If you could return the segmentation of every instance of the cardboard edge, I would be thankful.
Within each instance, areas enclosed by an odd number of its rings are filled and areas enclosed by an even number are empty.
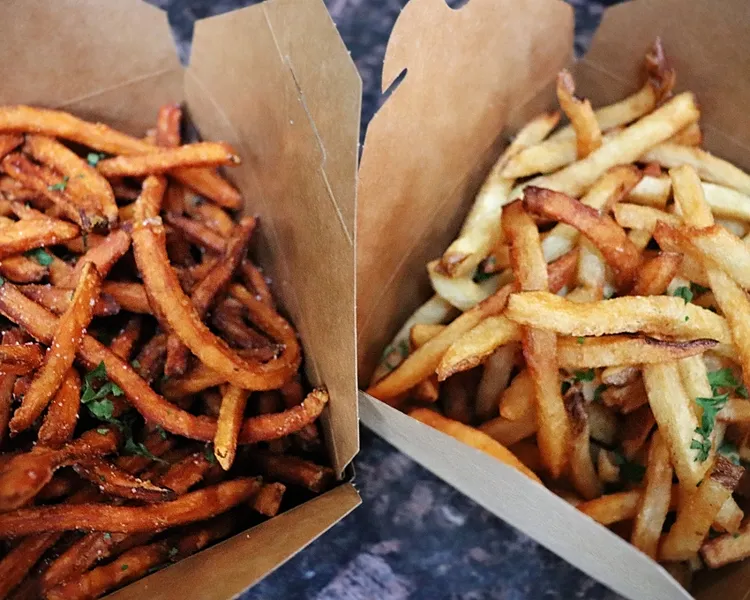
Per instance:
[[[630,599],[657,598],[661,600],[688,600],[692,597],[659,565],[606,528],[579,513],[576,509],[545,488],[497,460],[421,423],[360,391],[360,416],[363,424],[411,458],[483,507],[588,575]],[[626,572],[620,567],[624,560],[633,567]]]
[[[249,530],[241,533],[138,581],[108,596],[107,600],[170,600],[177,598],[184,600],[224,600],[237,596],[275,570],[322,535],[361,504],[362,500],[352,484],[343,484],[324,494]],[[236,556],[254,556],[250,569],[244,568],[246,562],[234,560]]]

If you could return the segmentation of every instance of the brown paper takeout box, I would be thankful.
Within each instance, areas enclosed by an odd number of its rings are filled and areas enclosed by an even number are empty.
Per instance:
[[[279,302],[297,327],[304,347],[306,372],[312,384],[327,386],[332,399],[322,418],[332,464],[342,474],[358,450],[356,391],[354,286],[354,232],[357,150],[362,82],[321,0],[275,0],[196,23],[190,67],[181,67],[165,13],[139,0],[13,0],[3,3],[0,34],[3,44],[0,72],[2,104],[24,103],[67,110],[85,119],[104,122],[140,137],[153,126],[160,104],[182,101],[203,139],[229,141],[238,151],[244,163],[227,174],[245,196],[247,212],[260,216],[259,261],[272,278]],[[328,493],[115,593],[116,598],[179,598],[224,599],[233,597],[277,567],[355,508],[361,501],[351,483],[345,482]]]
[[[383,68],[384,91],[407,72],[368,127],[359,174],[357,258],[357,308],[360,385],[365,388],[383,349],[413,310],[432,294],[425,266],[429,260],[439,257],[457,233],[483,179],[512,132],[539,110],[556,106],[551,84],[558,70],[572,61],[573,11],[558,0],[472,0],[454,11],[442,0],[411,0],[401,14],[390,37]],[[707,149],[750,170],[750,77],[750,8],[745,0],[636,0],[607,9],[588,55],[573,66],[578,92],[599,106],[622,98],[639,87],[642,56],[658,35],[678,72],[678,90],[692,89],[700,101]],[[581,514],[551,492],[503,464],[428,427],[360,391],[360,413],[363,423],[407,454],[489,510],[599,581],[632,600],[690,598],[663,568],[611,532]],[[697,598],[745,599],[750,575],[750,562],[699,575],[693,588]]]

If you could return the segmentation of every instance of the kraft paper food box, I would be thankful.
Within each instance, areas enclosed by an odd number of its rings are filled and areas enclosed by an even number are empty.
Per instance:
[[[552,84],[559,69],[572,64],[573,13],[571,7],[554,0],[471,0],[455,11],[442,0],[411,0],[399,17],[389,41],[383,67],[383,90],[394,89],[368,127],[359,171],[357,261],[357,310],[360,387],[365,388],[382,352],[409,315],[432,294],[425,265],[439,256],[455,237],[481,183],[514,130],[539,111],[556,106]],[[741,0],[716,3],[709,0],[634,0],[608,9],[587,55],[572,66],[578,93],[600,106],[624,97],[641,85],[638,70],[645,51],[658,35],[678,74],[677,90],[694,90],[701,106],[706,148],[746,169],[750,168],[750,123],[746,108],[750,102],[750,22],[747,4]],[[633,600],[690,598],[661,566],[553,494],[512,469],[360,392],[360,413],[363,423],[407,454],[489,510],[613,590]],[[750,580],[748,561],[696,577],[693,590],[697,598],[744,599]]]
[[[247,202],[246,212],[260,216],[259,261],[272,278],[279,301],[298,329],[303,344],[307,376],[313,385],[326,385],[332,398],[322,420],[332,464],[344,476],[339,486],[313,500],[113,594],[118,598],[182,598],[223,599],[235,596],[299,551],[361,503],[347,468],[358,449],[356,389],[354,289],[354,233],[357,149],[362,83],[322,0],[276,0],[197,22],[189,67],[180,66],[165,13],[139,0],[14,0],[4,3],[0,32],[3,41],[0,104],[22,103],[64,109],[90,121],[100,121],[139,136],[152,127],[160,104],[181,101],[204,140],[228,140],[243,158],[243,164],[228,174]]]

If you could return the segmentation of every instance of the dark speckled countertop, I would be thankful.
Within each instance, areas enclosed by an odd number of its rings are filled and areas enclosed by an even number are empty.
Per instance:
[[[417,599],[494,600],[549,599],[616,600],[617,596],[486,511],[368,431],[362,431],[362,449],[356,461],[358,487],[365,503],[362,507],[265,580],[242,596],[243,600],[299,599],[332,600],[392,600]],[[325,0],[362,76],[364,87],[362,132],[380,103],[380,68],[390,30],[406,0]],[[252,0],[148,0],[167,11],[183,60],[187,59],[194,20],[256,3]],[[576,10],[576,51],[583,51],[606,6],[618,0],[569,0]],[[465,3],[461,0],[448,0],[452,7]]]

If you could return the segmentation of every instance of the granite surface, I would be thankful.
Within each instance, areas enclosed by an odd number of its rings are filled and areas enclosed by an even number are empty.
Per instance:
[[[289,599],[341,600],[381,600],[424,599],[486,600],[557,599],[613,600],[619,597],[486,511],[368,431],[362,431],[362,449],[356,461],[357,484],[364,501],[362,507],[265,580],[242,596],[243,600]],[[406,0],[325,0],[362,76],[364,87],[362,132],[380,104],[380,68],[389,32]],[[256,3],[251,0],[149,0],[167,11],[183,61],[187,60],[193,25],[197,19]],[[576,12],[576,51],[583,51],[606,6],[616,1],[569,0]],[[448,4],[456,8],[466,0],[448,0]]]

